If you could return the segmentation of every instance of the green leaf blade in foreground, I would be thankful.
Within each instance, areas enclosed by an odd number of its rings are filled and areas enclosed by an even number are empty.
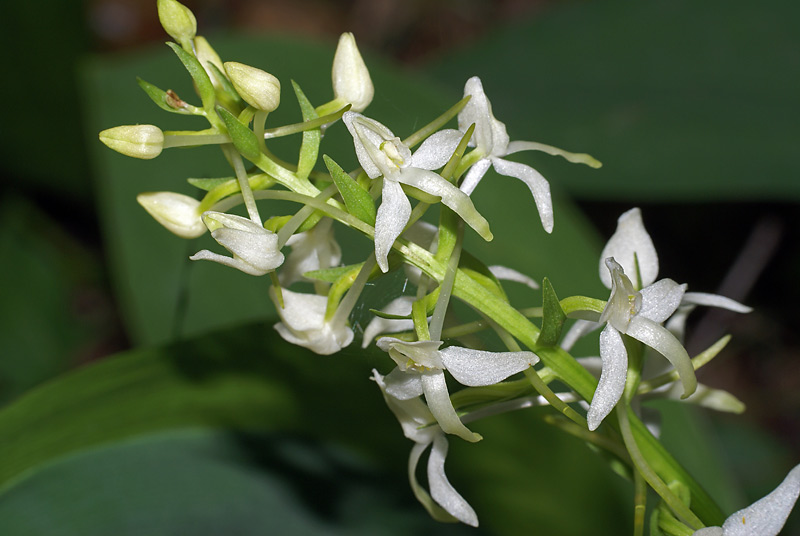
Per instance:
[[[202,101],[203,107],[207,114],[213,114],[216,100],[216,93],[212,83],[207,73],[200,63],[195,57],[184,50],[178,44],[171,42],[166,43],[175,53],[184,65],[195,83],[199,95]]]
[[[546,346],[555,346],[558,342],[566,317],[553,287],[548,278],[544,277],[542,285],[543,293],[543,310],[542,329],[537,340],[537,345]]]
[[[317,162],[321,137],[321,128],[312,129],[304,131],[302,135],[302,141],[297,169],[297,176],[302,179],[307,179]],[[319,117],[315,109],[298,84],[292,79],[292,85],[301,110],[304,121],[310,121]]]
[[[375,225],[376,217],[376,211],[374,202],[369,193],[354,180],[331,158],[327,155],[323,155],[323,159],[342,197],[349,212],[361,220],[370,225]]]
[[[235,147],[246,159],[253,161],[257,161],[262,155],[256,135],[236,117],[223,107],[218,107],[217,112],[224,123]]]

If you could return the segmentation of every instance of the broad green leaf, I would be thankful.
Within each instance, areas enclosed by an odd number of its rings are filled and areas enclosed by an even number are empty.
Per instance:
[[[171,42],[166,42],[175,53],[184,65],[194,82],[198,93],[202,101],[203,107],[207,114],[213,114],[216,100],[216,94],[214,88],[206,71],[195,57],[181,48],[178,44]]]
[[[331,158],[325,153],[323,159],[342,197],[349,212],[364,222],[374,226],[376,219],[376,209],[372,198],[367,191],[363,188],[351,177]]]
[[[319,152],[319,147],[321,139],[321,131],[319,128],[303,131],[296,176],[301,179],[307,179],[316,164]],[[318,115],[314,107],[310,102],[298,84],[292,79],[292,85],[301,110],[304,121],[317,119]]]
[[[543,307],[542,328],[536,344],[543,346],[557,346],[566,317],[559,300],[548,278],[544,277],[542,285],[543,297]]]
[[[122,536],[173,536],[180,533],[198,536],[279,534],[284,536],[318,534],[330,536],[342,535],[473,534],[474,530],[466,526],[438,524],[406,497],[402,473],[377,471],[352,452],[338,445],[310,440],[304,437],[269,434],[192,429],[145,436],[89,450],[56,461],[4,493],[0,505],[0,525],[8,535],[106,536],[112,534]]]

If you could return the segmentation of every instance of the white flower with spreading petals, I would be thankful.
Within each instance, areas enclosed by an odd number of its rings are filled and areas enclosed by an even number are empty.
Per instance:
[[[800,493],[800,465],[793,468],[781,484],[771,493],[749,506],[736,512],[726,519],[721,527],[708,527],[695,531],[693,536],[777,536],[783,527]]]
[[[534,142],[522,141],[510,141],[505,125],[493,116],[491,104],[485,94],[480,78],[476,76],[469,79],[465,85],[464,95],[472,97],[458,116],[459,129],[464,132],[474,123],[475,127],[473,140],[470,145],[476,146],[476,156],[480,158],[468,171],[460,187],[466,194],[471,194],[491,165],[499,174],[520,179],[528,186],[534,198],[543,227],[548,233],[552,232],[554,222],[549,183],[539,172],[529,166],[502,158],[517,152],[528,150],[542,151],[552,155],[561,156],[573,163],[581,163],[597,168],[602,164],[589,155],[570,153],[554,147]]]
[[[287,257],[279,276],[281,285],[286,287],[297,281],[306,280],[303,274],[310,271],[325,269],[336,266],[340,263],[342,254],[341,248],[335,239],[332,226],[333,219],[325,218],[309,231],[293,235],[289,239],[285,244],[292,248],[291,252]]]
[[[326,296],[293,292],[282,288],[284,307],[277,303],[275,291],[271,288],[270,295],[275,303],[279,315],[282,321],[274,326],[283,339],[291,343],[307,348],[320,355],[329,355],[337,352],[351,343],[354,336],[353,332],[346,324],[345,319],[339,320],[335,315],[332,320],[326,321],[325,316],[328,300]]]
[[[487,241],[493,239],[488,223],[476,210],[469,196],[431,170],[441,168],[449,160],[461,138],[461,133],[453,130],[441,131],[429,137],[413,155],[408,147],[386,127],[380,123],[355,112],[345,112],[343,120],[354,140],[355,151],[360,164],[368,176],[373,179],[383,175],[382,199],[376,215],[375,236],[375,251],[377,263],[383,272],[388,271],[388,254],[394,242],[400,235],[408,222],[411,212],[411,205],[400,184],[411,186],[430,195],[441,198],[441,202],[456,213]]]
[[[451,402],[445,379],[444,370],[448,370],[459,383],[469,386],[482,386],[493,385],[537,363],[539,358],[533,352],[489,352],[454,346],[439,350],[443,341],[420,341],[408,342],[390,337],[383,337],[377,341],[378,347],[389,354],[398,367],[386,377],[388,393],[400,400],[408,400],[424,395],[431,412],[444,432],[457,435],[468,441],[473,442],[480,440],[480,436],[472,432],[461,422]]]
[[[416,443],[409,456],[408,473],[413,493],[434,519],[441,521],[460,521],[471,526],[478,527],[478,519],[474,510],[449,482],[444,471],[444,464],[448,448],[448,441],[429,410],[419,398],[399,399],[387,393],[387,386],[382,375],[373,369],[373,379],[378,385],[390,410],[394,413],[400,423],[406,437]],[[427,465],[427,476],[430,494],[419,484],[416,475],[416,470],[420,457],[429,446],[432,446]]]
[[[229,257],[214,253],[208,250],[202,250],[189,258],[193,260],[208,260],[232,267],[251,275],[260,276],[273,271],[283,263],[284,257],[278,247],[278,236],[248,218],[217,212],[210,211],[203,214],[203,221],[214,239],[234,256]]]

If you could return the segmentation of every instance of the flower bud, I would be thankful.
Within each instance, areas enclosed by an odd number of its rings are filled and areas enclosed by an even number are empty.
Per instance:
[[[237,62],[225,62],[224,67],[232,84],[241,97],[250,105],[259,110],[270,112],[276,109],[280,102],[280,82],[276,77],[262,70]]]
[[[216,89],[220,89],[220,83],[215,72],[208,66],[209,62],[218,68],[220,72],[224,72],[224,67],[221,58],[204,37],[200,36],[194,37],[195,53],[196,57],[205,70]]]
[[[183,238],[195,238],[201,236],[206,230],[201,219],[199,210],[200,202],[189,196],[173,192],[147,192],[137,195],[137,201],[150,215],[171,232]]]
[[[163,149],[164,139],[163,132],[158,127],[151,125],[125,125],[104,130],[99,133],[99,140],[112,149],[127,156],[143,159],[151,159],[157,157]]]
[[[158,13],[160,22],[165,31],[174,39],[183,46],[185,42],[190,42],[195,36],[197,27],[196,18],[189,8],[175,0],[157,0]]]
[[[245,217],[210,211],[203,214],[203,220],[215,240],[233,254],[232,258],[217,254],[207,250],[203,250],[190,257],[191,260],[208,260],[235,268],[250,275],[259,276],[273,271],[283,263],[284,255],[279,251],[277,235]]]
[[[371,103],[374,93],[374,88],[367,68],[361,56],[352,33],[346,32],[341,35],[333,61],[332,74],[332,80],[334,95],[336,99],[352,104],[351,111],[361,112]]]

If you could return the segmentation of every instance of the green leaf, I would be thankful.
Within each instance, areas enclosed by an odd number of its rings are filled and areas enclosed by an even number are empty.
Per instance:
[[[372,198],[367,191],[363,188],[351,177],[331,158],[327,155],[323,155],[323,159],[342,197],[349,212],[356,217],[370,225],[375,225],[376,217],[376,209]]]
[[[212,83],[205,70],[195,56],[185,51],[177,43],[171,42],[166,43],[175,53],[184,65],[194,82],[198,93],[201,98],[204,109],[208,115],[213,114],[216,100],[216,93]]]
[[[219,186],[238,180],[234,177],[224,177],[222,178],[187,178],[187,182],[199,189],[206,191],[210,191]]]
[[[303,131],[302,139],[296,175],[302,180],[307,179],[314,167],[317,161],[321,136],[321,128]],[[300,107],[304,121],[316,119],[319,117],[315,109],[306,96],[298,84],[292,79],[292,85]]]
[[[191,112],[185,109],[172,107],[167,102],[167,93],[156,86],[138,77],[137,78],[137,83],[151,99],[154,103],[162,109],[169,112],[184,115],[193,115]]]
[[[216,111],[225,124],[225,125],[236,149],[247,159],[253,161],[257,160],[262,156],[257,137],[250,128],[242,123],[238,118],[234,116],[226,109],[222,107],[218,107]]]
[[[326,269],[310,271],[303,274],[307,278],[323,282],[333,283],[340,278],[340,277],[354,268],[361,265],[363,263],[355,264]]]
[[[564,323],[567,318],[562,308],[559,300],[552,285],[547,277],[545,277],[542,284],[543,296],[543,309],[542,328],[537,343],[538,346],[557,346]]]

